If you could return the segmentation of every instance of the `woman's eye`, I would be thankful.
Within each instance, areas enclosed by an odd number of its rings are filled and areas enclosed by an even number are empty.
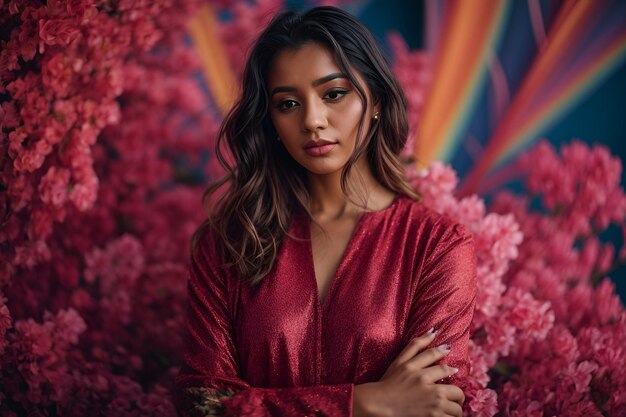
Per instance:
[[[279,110],[289,110],[295,107],[297,103],[295,101],[291,100],[283,100],[285,101],[280,102],[278,106]]]
[[[347,90],[330,90],[326,95],[330,100],[334,101],[339,99],[343,97],[347,92]]]

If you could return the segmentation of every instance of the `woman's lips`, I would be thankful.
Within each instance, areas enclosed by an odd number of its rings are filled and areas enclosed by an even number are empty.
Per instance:
[[[305,150],[309,155],[314,156],[321,156],[326,154],[330,152],[333,148],[337,146],[337,143],[330,143],[324,142],[326,143],[321,143],[318,145],[305,147]]]
[[[304,146],[305,151],[312,156],[319,156],[324,155],[330,152],[338,143],[329,140],[320,138],[316,140],[311,140],[307,142]]]

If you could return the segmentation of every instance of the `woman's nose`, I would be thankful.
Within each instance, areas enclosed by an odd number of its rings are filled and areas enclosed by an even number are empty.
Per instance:
[[[304,111],[303,118],[303,131],[309,131],[314,132],[319,129],[323,129],[327,127],[328,123],[326,111],[324,104],[321,100],[318,101],[312,101],[306,104]]]

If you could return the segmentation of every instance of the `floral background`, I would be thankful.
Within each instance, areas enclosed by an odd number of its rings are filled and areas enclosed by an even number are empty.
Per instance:
[[[211,151],[221,116],[203,81],[201,63],[187,33],[187,24],[204,2],[178,1],[13,0],[0,2],[0,343],[0,414],[4,416],[173,416],[172,381],[180,363],[190,236],[205,216],[199,201],[207,180],[221,173]],[[471,349],[473,385],[464,404],[467,416],[621,416],[626,408],[626,312],[609,276],[626,261],[624,240],[607,241],[601,237],[609,230],[625,231],[626,197],[621,183],[623,163],[604,146],[574,140],[558,149],[543,140],[519,158],[524,192],[499,191],[487,204],[480,195],[459,196],[457,175],[451,166],[435,161],[425,169],[406,166],[413,184],[424,196],[425,203],[465,224],[475,235],[478,259],[479,295],[472,331]],[[261,0],[249,3],[224,0],[210,4],[233,18],[221,22],[218,30],[236,74],[241,71],[245,46],[267,19],[269,11],[284,4],[277,0]],[[394,71],[408,94],[411,114],[420,114],[432,67],[428,54],[408,48],[400,36],[391,37]]]

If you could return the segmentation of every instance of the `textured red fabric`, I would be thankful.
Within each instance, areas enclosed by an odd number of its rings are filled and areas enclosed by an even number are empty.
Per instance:
[[[467,347],[476,294],[476,262],[472,235],[462,226],[403,196],[398,196],[387,209],[363,214],[357,224],[324,300],[320,303],[315,277],[310,239],[310,221],[304,214],[293,214],[290,226],[290,235],[283,242],[275,265],[257,289],[251,289],[230,271],[221,268],[223,257],[210,232],[198,243],[190,266],[188,334],[184,355],[185,362],[176,382],[183,394],[188,387],[205,387],[208,394],[227,389],[231,395],[215,399],[222,406],[221,413],[229,415],[276,416],[352,416],[353,385],[380,380],[389,365],[412,338],[422,335],[432,326],[438,331],[432,346],[449,343],[452,351],[440,362],[459,368],[459,372],[444,382],[464,387],[469,368]]]

